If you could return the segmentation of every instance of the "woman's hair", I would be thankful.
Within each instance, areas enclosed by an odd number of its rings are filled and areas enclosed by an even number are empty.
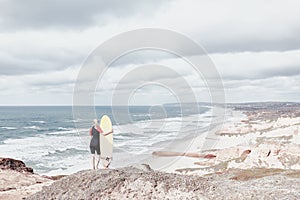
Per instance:
[[[94,119],[93,122],[94,125],[98,125],[99,124],[97,119]]]

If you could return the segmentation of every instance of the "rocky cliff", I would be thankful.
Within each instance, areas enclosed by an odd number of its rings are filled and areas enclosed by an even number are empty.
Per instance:
[[[49,177],[43,177],[37,174],[34,174],[32,168],[26,166],[22,161],[9,158],[0,158],[0,199],[7,200],[14,200],[23,199],[41,190],[43,186],[48,186],[54,181]]]

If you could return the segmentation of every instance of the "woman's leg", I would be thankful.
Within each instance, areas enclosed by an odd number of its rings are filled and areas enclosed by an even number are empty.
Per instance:
[[[99,153],[96,158],[97,158],[97,163],[96,161],[97,165],[96,163],[96,169],[98,169],[100,161],[101,156],[100,155]]]
[[[95,154],[92,154],[92,160],[93,170],[97,169],[95,167]]]

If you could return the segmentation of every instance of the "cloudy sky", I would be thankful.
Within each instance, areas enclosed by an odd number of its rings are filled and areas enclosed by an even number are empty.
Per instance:
[[[223,81],[226,98],[226,102],[273,101],[300,101],[300,3],[296,0],[279,1],[275,0],[265,1],[260,0],[242,1],[235,0],[213,1],[209,0],[129,1],[114,0],[108,1],[52,0],[39,1],[35,0],[0,0],[0,105],[72,105],[73,89],[79,70],[91,52],[105,41],[116,35],[128,31],[141,28],[158,28],[172,30],[187,36],[197,42],[204,48],[215,65]],[[112,92],[122,78],[142,64],[155,63],[161,64],[175,68],[182,78],[186,79],[195,93],[199,101],[209,101],[209,93],[202,80],[193,73],[182,59],[161,53],[145,51],[119,59],[100,82],[95,95],[97,104],[110,104]],[[171,94],[166,88],[155,85],[146,84],[136,78],[127,79],[127,83],[140,81],[140,87],[133,93],[128,89],[132,94],[128,101],[133,104],[167,103],[176,101],[176,94]],[[173,78],[159,76],[159,71],[154,71],[151,75],[153,83],[158,79]],[[126,85],[122,85],[122,89],[126,91]],[[174,77],[174,85],[178,83]]]

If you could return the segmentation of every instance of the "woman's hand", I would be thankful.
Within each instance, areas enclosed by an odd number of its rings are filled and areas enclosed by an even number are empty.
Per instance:
[[[113,130],[107,133],[101,133],[105,136],[106,136],[113,133]]]

